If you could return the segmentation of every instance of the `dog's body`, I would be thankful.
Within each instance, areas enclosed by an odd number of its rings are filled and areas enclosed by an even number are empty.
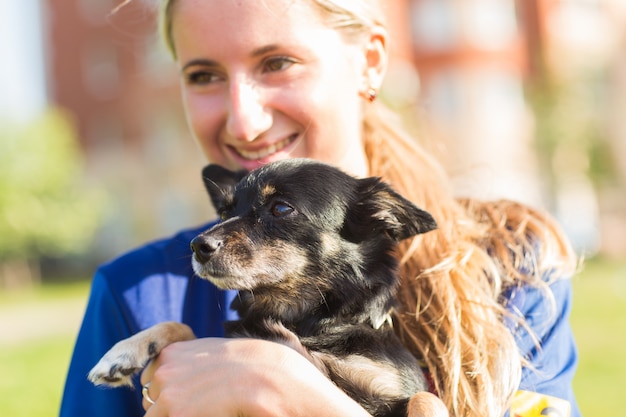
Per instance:
[[[356,179],[330,166],[307,160],[289,160],[267,165],[246,175],[229,171],[217,166],[208,166],[203,172],[204,182],[223,221],[192,240],[194,272],[223,289],[236,289],[241,292],[232,305],[241,319],[224,324],[228,337],[252,337],[272,340],[291,346],[307,358],[374,416],[406,416],[408,400],[417,393],[427,391],[427,384],[415,358],[406,350],[391,329],[389,313],[393,306],[392,296],[397,284],[397,262],[392,251],[400,240],[435,229],[436,225],[431,216],[406,200],[377,178]],[[163,323],[118,343],[108,352],[89,375],[90,381],[116,386],[130,383],[129,375],[140,369],[170,343],[195,337],[187,326],[177,323]],[[426,401],[440,401],[433,396]],[[445,415],[434,411],[430,415]]]

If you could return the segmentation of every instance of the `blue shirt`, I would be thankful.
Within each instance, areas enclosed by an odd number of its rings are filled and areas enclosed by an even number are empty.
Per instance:
[[[88,372],[116,342],[162,321],[178,321],[188,324],[198,337],[223,337],[222,321],[236,319],[236,314],[228,308],[236,292],[219,290],[209,282],[195,276],[191,267],[191,253],[189,245],[192,238],[209,226],[196,229],[184,231],[168,239],[153,242],[128,253],[100,267],[95,274],[87,307],[75,347],[67,377],[60,413],[60,417],[97,416],[135,417],[143,415],[139,377],[135,378],[136,389],[95,387],[87,379]],[[537,288],[521,288],[513,293],[510,304],[525,315],[535,335],[541,341],[542,349],[537,349],[532,339],[522,328],[515,330],[520,349],[530,358],[534,369],[525,369],[520,389],[549,395],[568,400],[572,408],[571,417],[580,416],[575,402],[571,384],[577,361],[577,355],[568,319],[571,303],[571,285],[569,280],[560,280],[551,285],[556,301],[556,312]]]

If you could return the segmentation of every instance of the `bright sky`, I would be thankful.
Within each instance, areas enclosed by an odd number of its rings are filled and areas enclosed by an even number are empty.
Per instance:
[[[42,35],[41,0],[11,0],[9,1],[0,1],[0,120],[26,121],[37,115],[44,107],[46,103],[45,62]]]

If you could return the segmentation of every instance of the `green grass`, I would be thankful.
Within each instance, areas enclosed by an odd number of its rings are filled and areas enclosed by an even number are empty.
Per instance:
[[[58,301],[68,299],[85,298],[90,284],[86,281],[73,281],[69,283],[57,283],[40,285],[33,288],[27,288],[16,290],[6,291],[0,290],[0,310],[6,308],[17,305],[21,305],[25,303],[35,303],[47,301]]]
[[[580,363],[574,386],[583,416],[621,417],[621,402],[626,374],[626,361],[623,354],[626,343],[626,262],[591,260],[579,276],[573,280],[575,295],[572,322],[580,353]],[[57,415],[66,372],[70,357],[75,335],[71,334],[61,334],[39,339],[31,339],[26,343],[17,343],[6,346],[0,345],[0,416],[15,417],[51,417]],[[87,283],[73,284],[44,286],[35,290],[8,294],[0,293],[0,313],[16,306],[43,304],[57,300],[61,302],[86,298]]]
[[[76,334],[75,330],[68,328],[67,323],[56,323],[54,329],[41,337],[26,334],[27,340],[23,342],[12,341],[4,343],[0,342],[0,417],[24,417],[28,416],[47,417],[57,416],[66,374]],[[34,318],[53,315],[66,305],[73,304],[78,316],[83,314],[80,301],[86,301],[89,285],[87,281],[78,283],[45,285],[30,289],[6,292],[0,291],[0,323],[5,330],[7,322],[18,321],[16,314],[23,314],[24,310],[36,312]],[[14,329],[17,332],[24,329]]]
[[[624,357],[624,346],[626,346],[626,261],[619,262],[594,260],[589,262],[579,276],[574,279],[574,306],[571,320],[580,355],[580,363],[574,382],[574,388],[583,416],[622,417],[622,401],[624,394],[624,381],[626,381],[626,361]]]
[[[48,417],[57,416],[66,372],[69,363],[74,337],[63,336],[40,340],[27,344],[0,348],[0,355],[0,415],[10,417],[22,417],[31,416]]]

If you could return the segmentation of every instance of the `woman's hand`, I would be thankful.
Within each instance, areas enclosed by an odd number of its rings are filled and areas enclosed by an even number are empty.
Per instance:
[[[256,339],[228,339],[210,338],[172,344],[162,351],[158,358],[145,369],[141,377],[142,385],[150,381],[149,394],[156,404],[151,405],[144,397],[143,404],[147,417],[177,416],[196,417],[209,415],[218,417],[311,416],[369,416],[369,414],[337,387],[306,359],[291,348],[277,343]]]

